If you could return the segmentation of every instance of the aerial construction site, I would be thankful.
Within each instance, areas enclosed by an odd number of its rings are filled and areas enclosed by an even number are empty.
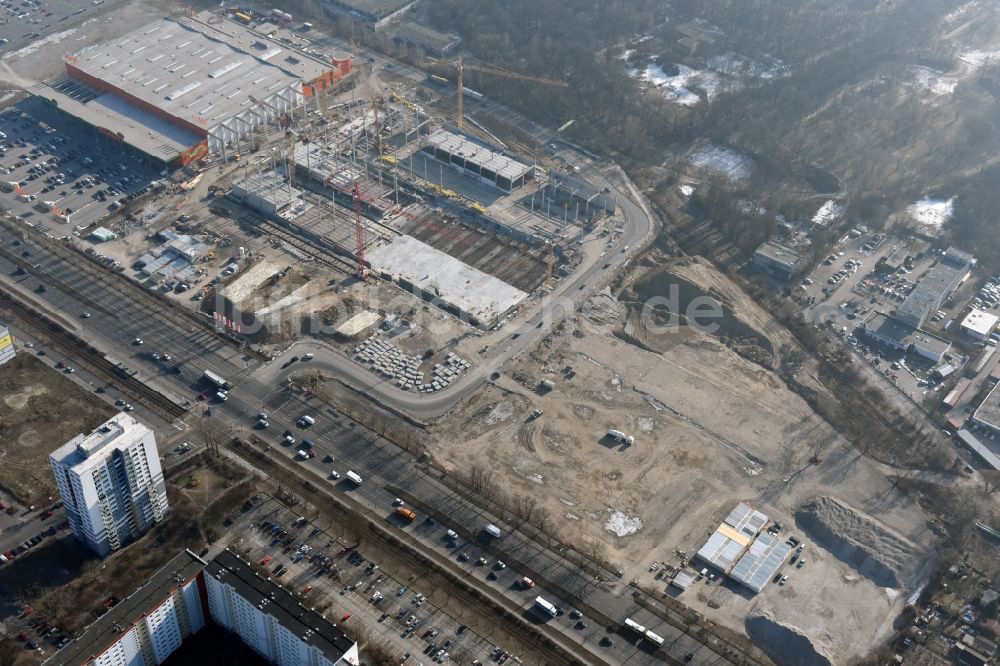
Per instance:
[[[161,611],[143,606],[148,599],[203,599],[219,630],[232,631],[219,600],[243,593],[260,615],[273,608],[290,646],[302,643],[334,663],[403,663],[420,648],[433,662],[559,664],[847,664],[891,640],[939,569],[937,545],[949,536],[934,502],[959,498],[980,479],[949,447],[940,428],[879,407],[892,426],[862,441],[847,425],[866,407],[835,391],[854,363],[830,349],[848,343],[849,304],[829,308],[838,324],[799,320],[747,276],[757,266],[786,278],[817,255],[766,242],[753,260],[725,270],[675,244],[675,218],[768,214],[749,199],[722,209],[704,162],[733,156],[723,146],[699,145],[689,166],[678,152],[626,171],[573,133],[585,114],[535,114],[515,90],[570,95],[571,67],[555,77],[463,51],[461,36],[437,30],[433,10],[405,0],[327,0],[323,16],[293,16],[294,7],[154,5],[165,0],[108,0],[78,8],[53,3],[32,20],[53,22],[0,57],[0,73],[14,88],[0,103],[0,202],[0,380],[15,390],[0,403],[15,450],[0,447],[11,471],[0,475],[0,531],[13,548],[0,559],[0,598],[22,611],[0,620],[31,654],[100,655]],[[150,467],[163,466],[146,526],[100,545],[109,565],[94,568],[80,552],[44,545],[82,531],[61,470],[95,464],[105,443],[141,431]],[[884,266],[860,230],[839,240],[861,258],[829,254],[829,273],[802,282],[827,295],[860,266]],[[935,253],[899,250],[900,275],[937,261]],[[51,460],[40,431],[70,438],[82,433]],[[88,602],[62,615],[57,602],[66,585]],[[24,576],[49,569],[30,554],[60,562],[61,581]],[[686,28],[695,47],[723,37],[707,28]],[[959,368],[924,368],[921,389]],[[975,267],[970,254],[949,280],[959,285]],[[274,649],[247,639],[254,653],[282,663]],[[634,62],[608,48],[602,67]],[[679,99],[686,69],[668,78]],[[69,396],[58,413],[47,403],[54,394]]]

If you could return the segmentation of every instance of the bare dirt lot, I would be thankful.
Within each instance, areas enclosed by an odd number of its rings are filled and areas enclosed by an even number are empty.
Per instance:
[[[0,382],[4,387],[4,394],[0,404],[0,487],[26,505],[41,505],[57,494],[47,456],[55,448],[78,434],[89,432],[115,414],[112,407],[34,357],[30,350],[21,350],[13,360],[0,367]]]
[[[648,570],[653,561],[679,564],[675,548],[693,555],[737,501],[747,501],[785,526],[782,539],[793,533],[807,541],[803,568],[786,565],[787,585],[770,584],[758,596],[731,582],[697,583],[679,599],[717,622],[747,633],[765,650],[787,663],[841,663],[861,653],[891,631],[891,623],[909,593],[917,589],[931,572],[933,539],[920,508],[896,489],[880,465],[862,456],[769,369],[791,337],[731,283],[704,264],[677,268],[681,279],[644,283],[641,298],[665,294],[668,283],[679,282],[684,290],[717,295],[727,312],[720,331],[705,334],[684,323],[652,336],[635,317],[636,303],[627,308],[609,295],[596,296],[586,308],[587,320],[565,325],[548,336],[536,352],[505,367],[505,376],[436,428],[430,450],[447,468],[464,470],[481,463],[494,469],[496,484],[511,494],[529,493],[538,498],[552,517],[559,537],[622,568],[624,579],[663,594],[665,583]],[[633,445],[612,442],[606,435],[611,427],[635,436]],[[535,388],[542,378],[553,379],[557,388],[544,394]],[[545,410],[541,418],[527,420],[534,407]],[[622,298],[637,298],[636,289]]]

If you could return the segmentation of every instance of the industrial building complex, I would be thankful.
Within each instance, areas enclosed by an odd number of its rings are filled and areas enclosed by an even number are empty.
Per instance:
[[[759,593],[784,562],[792,550],[792,546],[771,534],[762,532],[769,519],[766,515],[744,503],[739,503],[727,516],[697,553],[697,557],[714,569],[754,591]]]
[[[64,55],[67,77],[47,85],[36,86],[33,92],[113,140],[129,146],[153,162],[169,166],[182,166],[205,156],[240,150],[239,142],[267,124],[280,120],[305,101],[335,84],[352,70],[349,56],[327,62],[288,47],[221,15],[204,12],[184,17],[160,19],[113,40]]]
[[[968,276],[975,260],[971,254],[951,246],[942,255],[940,260],[919,280],[914,288],[893,313],[874,312],[858,326],[859,331],[883,344],[902,351],[912,351],[934,362],[940,362],[952,345],[948,340],[923,330],[924,325]],[[977,330],[989,328],[987,319],[971,316],[967,319],[974,337]]]
[[[954,247],[950,247],[943,254],[940,260],[923,276],[914,289],[892,314],[896,319],[915,328],[921,328],[931,315],[935,313],[967,276],[974,262],[973,255]]]

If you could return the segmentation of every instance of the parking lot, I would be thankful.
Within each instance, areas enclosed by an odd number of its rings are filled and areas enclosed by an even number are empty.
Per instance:
[[[55,234],[68,234],[67,224],[85,228],[117,210],[144,191],[160,174],[152,167],[147,165],[109,139],[76,123],[38,100],[29,99],[5,110],[0,116],[0,187],[3,204],[16,215]]]
[[[120,2],[120,0],[0,0],[0,52],[12,51],[23,47],[73,23],[77,20],[95,15]]]
[[[400,581],[385,573],[364,547],[352,548],[349,540],[315,526],[292,510],[270,500],[255,512],[253,525],[242,535],[241,544],[250,560],[289,589],[309,600],[310,605],[317,608],[329,607],[328,615],[335,620],[349,614],[347,627],[359,623],[365,627],[366,640],[381,643],[383,648],[402,660],[409,655],[413,663],[447,662],[468,663],[489,659],[492,653],[499,659],[506,651],[455,618],[449,605],[450,594],[443,589],[419,589],[419,580]]]

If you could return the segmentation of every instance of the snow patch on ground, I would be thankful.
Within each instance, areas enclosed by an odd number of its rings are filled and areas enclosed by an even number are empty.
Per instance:
[[[839,219],[845,211],[845,206],[842,204],[833,200],[829,200],[824,203],[813,217],[811,222],[815,225],[827,226]]]
[[[513,406],[510,402],[504,401],[496,404],[490,412],[486,419],[487,424],[494,425],[504,421],[513,416],[514,410]]]
[[[1000,51],[986,51],[970,49],[959,53],[957,58],[977,70],[1000,60]]]
[[[695,187],[691,185],[680,185],[679,188],[682,195],[686,197],[690,197],[695,191]]]
[[[731,180],[742,180],[748,178],[753,168],[753,160],[748,156],[732,148],[710,144],[697,151],[691,158],[691,165],[725,176]]]
[[[940,73],[928,68],[919,66],[912,69],[915,85],[920,88],[929,92],[934,95],[951,95],[955,90],[959,82],[958,78],[945,76]]]
[[[919,224],[933,228],[939,232],[943,226],[952,216],[954,212],[954,197],[946,200],[926,197],[907,207],[907,213]]]
[[[768,56],[760,62],[733,52],[725,54],[709,58],[704,69],[697,69],[681,64],[671,65],[667,69],[676,68],[677,74],[667,74],[663,67],[652,61],[644,70],[631,70],[630,75],[660,89],[666,99],[682,106],[696,106],[701,100],[700,91],[710,101],[725,93],[742,91],[750,80],[769,80],[788,75],[791,71],[782,61]],[[625,51],[627,57],[635,51]]]
[[[527,480],[531,481],[539,485],[544,485],[544,478],[542,474],[534,473],[536,474],[531,474],[527,476]]]
[[[76,32],[77,28],[72,28],[67,30],[49,35],[26,46],[18,50],[3,55],[1,59],[21,58],[32,54],[51,44],[57,44]]]
[[[624,513],[618,510],[608,509],[609,516],[604,525],[605,530],[620,537],[628,536],[637,533],[642,527],[642,520],[638,517],[630,517]]]
[[[944,18],[945,23],[951,24],[966,14],[970,9],[978,4],[977,0],[973,0],[959,7],[946,15]]]
[[[678,65],[678,74],[673,76],[667,75],[659,65],[651,62],[641,74],[641,79],[662,90],[665,98],[683,106],[694,106],[700,102],[700,96],[685,87],[701,73],[683,65]]]
[[[618,57],[622,60],[626,61],[637,51],[634,49],[627,49]]]

